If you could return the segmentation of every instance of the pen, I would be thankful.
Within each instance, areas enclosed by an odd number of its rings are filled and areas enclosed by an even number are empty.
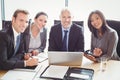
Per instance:
[[[33,58],[32,54],[30,53],[24,53],[25,55],[25,59]]]

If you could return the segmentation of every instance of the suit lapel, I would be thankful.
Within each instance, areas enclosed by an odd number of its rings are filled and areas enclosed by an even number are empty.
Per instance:
[[[56,38],[57,36],[56,40],[57,38],[57,42],[58,44],[56,45],[60,46],[61,49],[62,45],[62,30],[61,25],[57,28],[59,28],[56,34],[57,34]]]
[[[75,34],[74,35],[75,31],[73,27],[75,26],[72,25],[70,29],[69,38],[68,44],[68,48],[70,51],[70,47],[73,45]]]
[[[14,42],[14,36],[12,28],[12,24],[9,28],[8,33],[10,35],[12,44],[14,47],[15,42],[14,44],[15,40]]]
[[[13,56],[14,50],[14,43],[15,45],[14,40],[14,36],[12,28],[12,25],[10,25],[8,29],[7,33],[9,36],[8,35],[9,41],[9,43],[12,45],[8,46],[12,48],[12,53],[11,51],[10,56]]]
[[[40,33],[41,44],[42,44],[45,36],[44,35],[44,29],[42,33]]]

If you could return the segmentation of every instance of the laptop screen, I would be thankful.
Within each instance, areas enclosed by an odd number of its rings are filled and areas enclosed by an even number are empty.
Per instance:
[[[81,66],[83,57],[83,52],[59,52],[55,51],[51,51],[47,53],[49,54],[48,55],[49,65],[57,65],[70,66]]]

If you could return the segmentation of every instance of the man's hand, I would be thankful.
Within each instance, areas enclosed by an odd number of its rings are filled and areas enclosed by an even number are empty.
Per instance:
[[[32,53],[25,53],[24,58],[26,60],[30,59],[32,57]]]
[[[26,66],[34,66],[38,65],[38,59],[36,58],[32,58],[28,60],[26,60]]]

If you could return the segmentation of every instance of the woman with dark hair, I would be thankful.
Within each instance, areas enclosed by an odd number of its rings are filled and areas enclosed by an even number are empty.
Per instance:
[[[91,37],[91,49],[90,51],[86,51],[86,53],[89,53],[84,55],[92,61],[99,62],[100,58],[103,56],[105,56],[109,58],[110,59],[119,60],[119,58],[117,54],[116,49],[118,41],[118,37],[117,32],[108,26],[107,24],[104,16],[103,13],[97,10],[92,12],[91,12],[88,18],[88,27],[92,34]],[[91,55],[89,55],[90,52]]]
[[[26,54],[28,52],[33,54],[31,55],[37,55],[39,53],[43,52],[46,46],[47,31],[45,27],[45,26],[47,22],[48,15],[44,12],[40,12],[38,13],[37,13],[34,19],[34,22],[29,26],[28,27],[24,33],[24,37],[25,41],[24,44],[25,42],[25,48]],[[31,56],[30,54],[29,56]]]

